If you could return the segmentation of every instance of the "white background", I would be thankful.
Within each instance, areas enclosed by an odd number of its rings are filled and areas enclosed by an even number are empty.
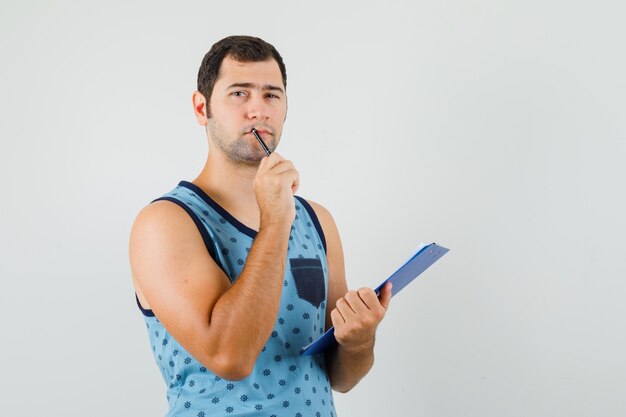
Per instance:
[[[152,357],[143,320],[135,304],[127,254],[129,229],[138,211],[151,200],[199,174],[207,154],[206,136],[193,117],[191,100],[201,59],[215,41],[230,34],[252,34],[273,43],[284,57],[288,72],[289,113],[279,152],[294,161],[303,178],[299,194],[327,206],[333,214],[343,236],[349,287],[375,286],[398,266],[420,241],[436,241],[452,250],[395,299],[378,333],[375,368],[350,394],[335,394],[339,416],[622,416],[626,414],[626,267],[624,263],[626,124],[625,6],[620,1],[522,1],[322,2],[146,2],[11,1],[0,4],[0,171],[3,186],[0,208],[0,303],[2,375],[0,379],[0,409],[5,416],[158,416],[166,413],[165,386]]]

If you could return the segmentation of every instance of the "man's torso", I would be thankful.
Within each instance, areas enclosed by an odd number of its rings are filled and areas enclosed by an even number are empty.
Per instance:
[[[300,349],[321,335],[324,330],[328,281],[324,237],[314,212],[305,200],[295,197],[296,217],[291,232],[279,313],[273,330],[255,365],[252,375],[241,381],[226,381],[213,374],[190,355],[167,332],[150,310],[143,310],[155,359],[168,386],[168,398],[171,415],[207,416],[212,415],[241,415],[251,413],[257,415],[316,415],[333,416],[335,412],[323,355],[301,356]],[[204,240],[212,257],[233,283],[241,272],[256,233],[249,221],[247,226],[221,207],[194,184],[182,181],[177,188],[161,197],[185,209],[198,225],[202,225],[208,238]]]

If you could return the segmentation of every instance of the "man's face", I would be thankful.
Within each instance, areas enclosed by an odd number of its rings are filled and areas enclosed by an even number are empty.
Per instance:
[[[257,165],[266,154],[250,130],[255,128],[271,151],[275,150],[279,142],[287,109],[286,96],[279,67],[274,59],[260,62],[240,63],[227,56],[221,64],[219,77],[214,86],[210,102],[211,116],[206,123],[210,137],[224,155],[233,162],[240,164]]]

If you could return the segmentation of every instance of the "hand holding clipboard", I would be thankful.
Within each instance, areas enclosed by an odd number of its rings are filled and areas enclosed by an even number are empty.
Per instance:
[[[378,295],[382,287],[388,282],[392,281],[392,297],[405,287],[418,276],[450,250],[434,243],[426,244],[421,243],[404,264],[388,278],[381,283],[374,291]],[[337,343],[334,334],[334,327],[332,327],[321,336],[321,337],[310,344],[302,348],[301,355],[310,355],[320,353]]]

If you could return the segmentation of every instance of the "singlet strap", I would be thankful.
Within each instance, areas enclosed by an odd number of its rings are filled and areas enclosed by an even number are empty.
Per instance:
[[[151,203],[162,200],[169,201],[174,203],[183,208],[192,219],[197,227],[208,250],[210,255],[219,266],[222,267],[218,257],[217,256],[213,242],[209,234],[204,225],[200,219],[193,210],[189,207],[183,202],[173,197],[169,196],[163,196],[152,201]]]
[[[136,293],[135,292],[135,297],[137,305],[142,313],[147,317],[153,317],[155,316],[154,312],[150,309],[145,309],[141,304]]]
[[[295,196],[298,200],[302,204],[312,220],[315,227],[322,242],[325,254],[327,253],[327,249],[325,237],[323,230],[316,214],[314,210],[308,202],[307,200],[299,196]]]

